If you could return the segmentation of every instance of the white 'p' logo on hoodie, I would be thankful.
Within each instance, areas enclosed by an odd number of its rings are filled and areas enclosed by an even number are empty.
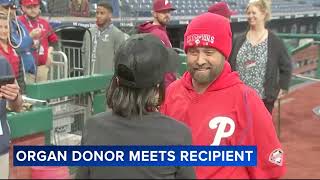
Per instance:
[[[209,122],[209,126],[211,129],[215,129],[218,128],[216,132],[213,143],[210,145],[215,146],[221,145],[220,144],[222,138],[226,138],[232,136],[235,130],[235,124],[233,120],[231,118],[227,117],[215,117]],[[226,129],[227,125],[230,125],[230,128],[227,132]]]

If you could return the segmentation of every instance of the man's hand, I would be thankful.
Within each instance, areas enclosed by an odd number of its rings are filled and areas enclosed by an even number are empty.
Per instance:
[[[288,94],[288,90],[280,89],[280,91],[278,95],[278,99],[280,99],[284,97]]]
[[[40,29],[42,28],[36,28],[32,30],[29,34],[31,38],[35,40],[36,39],[40,39],[42,30]]]

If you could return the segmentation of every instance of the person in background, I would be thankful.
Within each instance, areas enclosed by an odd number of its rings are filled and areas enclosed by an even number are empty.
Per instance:
[[[89,29],[91,33],[92,37],[90,36],[89,32],[85,32],[82,49],[82,53],[84,68],[84,73],[87,75],[91,73],[109,73],[113,71],[114,61],[114,55],[122,42],[123,43],[127,37],[125,33],[124,33],[112,24],[112,17],[113,9],[111,5],[105,1],[98,2],[96,13],[96,26]],[[92,47],[90,46],[92,43]],[[90,53],[92,56],[91,58]]]
[[[9,33],[7,34],[8,36],[5,41],[9,45],[14,49],[17,55],[21,61],[19,62],[22,64],[20,72],[21,74],[16,77],[19,85],[23,94],[25,88],[24,83],[25,79],[23,79],[25,73],[30,73],[34,74],[36,69],[34,59],[32,54],[32,50],[31,50],[33,42],[31,34],[33,33],[29,33],[25,26],[21,22],[21,21],[17,19],[16,12],[16,5],[13,1],[7,0],[0,0],[0,12],[3,16],[3,19],[7,20],[2,22],[2,24],[8,26]]]
[[[107,99],[107,105],[113,111],[99,114],[89,119],[84,131],[82,139],[82,145],[185,145],[191,145],[191,136],[190,131],[185,125],[159,113],[158,108],[163,101],[164,97],[164,74],[168,71],[177,66],[176,58],[179,58],[176,52],[171,49],[167,49],[157,37],[149,34],[137,34],[132,36],[124,43],[119,48],[115,56],[115,71],[106,95]],[[170,167],[79,167],[76,177],[78,179],[102,179],[106,178],[111,179],[195,179],[193,167],[178,167],[172,166]]]
[[[19,86],[16,81],[12,84],[0,85],[0,173],[0,179],[9,179],[9,154],[10,132],[10,128],[7,121],[7,108],[6,110],[7,103],[11,110],[17,112],[21,111],[22,107],[22,99]],[[11,66],[8,62],[4,57],[0,55],[0,79],[5,76],[9,76],[12,75],[11,70],[12,70]]]
[[[172,45],[168,36],[166,28],[167,24],[170,22],[171,16],[171,12],[175,10],[175,9],[172,5],[168,0],[154,0],[153,5],[153,12],[152,10],[153,19],[152,21],[148,21],[138,26],[138,32],[141,33],[150,33],[157,37],[164,43],[166,47],[171,48],[172,48]],[[176,73],[174,72],[170,72],[165,75],[165,87],[169,86],[169,84],[170,84],[177,79]]]
[[[88,17],[89,15],[89,8],[90,4],[88,0],[70,0],[69,9],[70,9],[70,13],[72,16],[83,17]]]
[[[40,16],[40,0],[21,0],[20,2],[22,10],[24,14],[21,16],[19,16],[19,20],[24,24],[30,34],[33,38],[33,56],[35,60],[37,66],[37,70],[35,75],[31,74],[27,74],[26,77],[27,83],[30,83],[46,81],[48,80],[48,76],[49,68],[52,62],[52,52],[54,49],[58,49],[58,37],[47,20],[41,17]]]
[[[232,35],[229,21],[222,16],[207,12],[196,17],[188,24],[184,37],[184,49],[187,55],[187,62],[188,72],[185,72],[182,78],[174,82],[167,88],[166,93],[165,100],[161,107],[161,112],[166,115],[184,123],[191,129],[193,145],[232,146],[242,146],[248,145],[257,146],[257,166],[253,167],[213,167],[207,166],[199,167],[195,167],[197,179],[274,179],[282,177],[286,171],[286,167],[284,161],[284,153],[274,128],[271,115],[265,107],[262,101],[254,90],[246,85],[241,81],[237,72],[232,72],[231,67],[227,60],[229,58],[232,46]]]
[[[229,19],[230,21],[232,15],[236,15],[237,13],[236,11],[230,10],[229,5],[228,6],[227,2],[216,2],[208,8],[208,12],[220,15],[225,17]]]
[[[288,93],[289,85],[291,77],[292,69],[291,59],[285,46],[282,40],[275,35],[272,31],[266,28],[266,22],[271,18],[271,4],[269,0],[250,0],[247,6],[246,11],[247,19],[248,17],[249,30],[234,39],[232,53],[230,58],[230,62],[232,69],[239,72],[241,80],[246,84],[255,89],[264,103],[269,112],[272,113],[275,101],[279,98],[281,98]]]
[[[10,30],[7,19],[8,18],[7,14],[2,14],[0,11],[0,55],[5,58],[11,66],[11,71],[16,79],[20,87],[22,87],[21,91],[24,91],[25,87],[25,81],[24,76],[23,65],[21,60],[19,56],[16,52],[14,48],[11,46],[9,42]]]

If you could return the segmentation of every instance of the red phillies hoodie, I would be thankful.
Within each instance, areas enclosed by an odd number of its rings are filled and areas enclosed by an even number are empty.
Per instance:
[[[148,21],[138,26],[138,31],[141,33],[149,33],[153,34],[159,38],[164,43],[166,47],[171,48],[172,48],[172,46],[170,42],[169,38],[167,34],[166,28],[160,25],[156,25],[152,24],[153,22]]]
[[[240,80],[237,72],[231,72],[231,68],[228,62],[225,62],[224,69],[221,74],[207,89],[202,95],[194,91],[192,84],[192,78],[189,72],[185,73],[182,78],[174,82],[167,88],[165,101],[161,108],[161,112],[182,122],[189,126],[192,132],[193,145],[256,145],[258,150],[257,167],[195,167],[197,178],[204,179],[215,179],[238,178],[242,179],[261,178],[278,178],[284,175],[286,169],[284,165],[283,153],[273,125],[272,117],[254,90],[244,85]]]
[[[169,38],[167,34],[166,28],[160,25],[153,25],[152,22],[146,22],[138,26],[138,31],[141,33],[150,33],[154,35],[160,39],[167,48],[172,48]],[[176,77],[175,73],[166,73],[164,82],[166,87],[174,81],[176,80]]]

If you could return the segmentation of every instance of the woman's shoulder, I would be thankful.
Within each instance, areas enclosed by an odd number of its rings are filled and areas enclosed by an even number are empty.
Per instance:
[[[269,29],[268,30],[268,36],[274,41],[278,41],[282,42],[282,40],[276,33]]]
[[[159,121],[158,119],[159,124],[160,124],[166,128],[173,130],[171,131],[180,132],[182,134],[189,134],[190,132],[190,131],[187,125],[177,120],[163,114],[159,113],[157,113],[157,117],[161,120]]]
[[[278,50],[282,48],[285,48],[284,41],[275,33],[271,30],[269,28],[268,33],[269,33],[268,36],[269,36],[268,41],[270,41],[271,48],[277,49]]]
[[[247,31],[243,32],[240,33],[236,34],[235,34],[233,39],[238,41],[246,38]]]
[[[110,113],[108,110],[108,112],[104,112],[96,114],[86,120],[87,121],[87,125],[89,129],[96,126],[101,126],[101,124],[102,124],[107,120],[109,120],[115,117],[114,116],[111,111]]]
[[[238,46],[241,46],[244,42],[246,38],[247,30],[246,32],[242,32],[238,34],[235,34],[232,39],[233,47],[234,48],[238,48],[236,47],[241,48]]]

